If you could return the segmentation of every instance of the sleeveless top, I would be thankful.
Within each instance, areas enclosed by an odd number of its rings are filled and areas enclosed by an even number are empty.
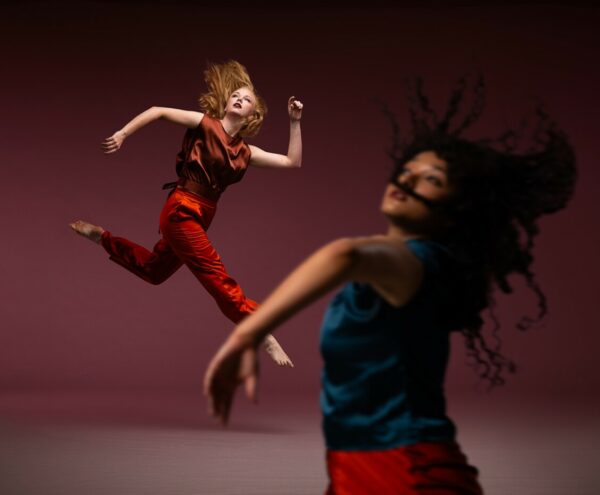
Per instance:
[[[184,136],[181,150],[176,157],[176,172],[178,176],[200,183],[207,187],[218,197],[228,186],[241,180],[247,169],[251,154],[249,146],[239,135],[232,137],[226,132],[220,121],[205,114],[197,128],[187,130]]]
[[[453,301],[460,297],[461,287],[460,265],[443,245],[429,240],[413,239],[405,243],[424,265],[424,274],[421,287],[409,303],[399,308],[390,305],[369,284],[349,283],[334,297],[325,314],[321,330],[321,352],[324,362],[322,377],[321,406],[323,417],[323,427],[327,448],[334,450],[381,450],[423,442],[446,442],[455,440],[455,426],[447,416],[443,386],[449,351],[449,333],[456,328],[456,318],[451,317]]]

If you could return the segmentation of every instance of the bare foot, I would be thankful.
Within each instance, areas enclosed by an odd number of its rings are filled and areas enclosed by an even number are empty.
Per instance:
[[[79,220],[69,224],[72,230],[98,244],[100,243],[102,234],[105,230],[103,228],[81,220]]]
[[[264,340],[263,345],[265,350],[276,363],[281,366],[285,366],[292,367],[294,366],[290,358],[285,352],[278,342],[272,335],[268,335]]]

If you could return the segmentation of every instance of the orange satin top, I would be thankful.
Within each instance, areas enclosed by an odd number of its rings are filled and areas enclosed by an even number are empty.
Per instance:
[[[176,169],[177,175],[202,184],[210,188],[217,198],[228,186],[241,180],[248,166],[251,154],[249,146],[239,135],[232,137],[226,132],[220,121],[205,114],[197,128],[187,130],[184,136],[181,150],[176,156]]]

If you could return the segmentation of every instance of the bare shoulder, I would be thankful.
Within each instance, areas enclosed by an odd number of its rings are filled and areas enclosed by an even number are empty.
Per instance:
[[[368,282],[385,299],[393,306],[399,307],[409,302],[421,285],[424,271],[421,261],[409,248],[404,240],[385,235],[375,235],[345,240],[350,244],[348,248],[353,250],[359,259],[356,277],[357,281]]]
[[[264,153],[264,150],[257,146],[252,144],[248,144],[248,148],[250,149],[251,155],[251,159],[257,157],[255,156],[260,156],[261,153]]]
[[[418,259],[408,247],[405,240],[387,235],[382,235],[377,235],[355,237],[347,240],[354,248],[361,249],[366,254],[372,254],[374,256],[380,256],[384,259],[395,259],[399,261],[403,259],[407,262],[419,262]]]

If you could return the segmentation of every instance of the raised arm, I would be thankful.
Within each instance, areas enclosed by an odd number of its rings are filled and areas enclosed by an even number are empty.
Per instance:
[[[103,141],[102,146],[104,153],[108,154],[116,152],[122,145],[125,139],[132,134],[146,125],[159,119],[162,119],[191,128],[197,127],[204,115],[202,112],[192,111],[163,107],[152,107],[147,110],[139,114],[130,121],[121,129]]]
[[[303,104],[293,96],[288,99],[288,111],[290,119],[290,135],[287,155],[269,152],[265,151],[258,147],[250,145],[251,153],[250,165],[261,167],[290,168],[297,168],[301,166],[302,156],[302,146],[300,122]]]
[[[204,389],[209,398],[211,413],[226,423],[235,389],[240,383],[245,383],[248,396],[254,398],[257,375],[255,351],[262,339],[289,318],[343,282],[354,281],[370,283],[390,304],[400,306],[407,303],[420,287],[423,274],[422,264],[402,242],[385,236],[337,240],[318,250],[301,264],[274,290],[257,310],[241,322],[219,350],[209,365],[204,380]]]

